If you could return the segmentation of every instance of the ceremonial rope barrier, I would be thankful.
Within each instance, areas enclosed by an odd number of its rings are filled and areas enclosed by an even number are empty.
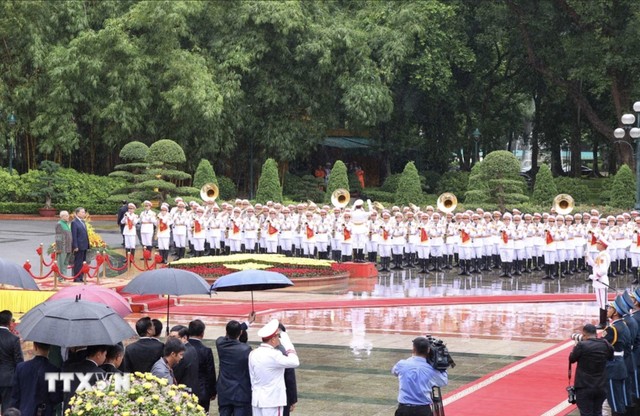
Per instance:
[[[125,264],[120,267],[115,267],[111,262],[109,255],[105,252],[98,252],[95,258],[96,262],[96,266],[92,266],[85,261],[80,271],[72,277],[61,273],[57,258],[56,252],[51,252],[49,261],[45,260],[43,252],[43,245],[42,242],[36,251],[40,259],[39,263],[40,267],[40,272],[38,276],[31,272],[32,266],[28,259],[22,266],[35,280],[43,280],[53,275],[54,288],[56,288],[59,280],[73,281],[81,276],[85,285],[88,279],[96,278],[96,283],[100,285],[99,272],[102,267],[102,277],[106,279],[107,268],[117,272],[133,267],[139,271],[143,272],[155,269],[160,265],[160,267],[166,267],[162,262],[163,260],[161,255],[157,254],[153,257],[153,261],[150,263],[151,256],[151,251],[145,249],[143,253],[144,266],[140,267],[136,264],[133,253],[127,253]],[[43,267],[51,267],[48,272],[44,274]]]

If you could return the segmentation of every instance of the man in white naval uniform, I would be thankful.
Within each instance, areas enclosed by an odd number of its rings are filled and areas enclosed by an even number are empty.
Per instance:
[[[257,332],[262,341],[261,345],[249,354],[249,368],[252,390],[252,400],[253,416],[277,416],[282,415],[283,407],[287,405],[287,400],[284,373],[285,368],[297,368],[300,363],[294,347],[286,332],[280,332],[278,319],[273,319]],[[285,349],[287,355],[284,355],[277,347],[281,344]]]

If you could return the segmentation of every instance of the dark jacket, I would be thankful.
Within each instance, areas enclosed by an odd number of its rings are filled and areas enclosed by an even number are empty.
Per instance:
[[[570,354],[569,359],[570,363],[578,363],[575,375],[575,381],[574,385],[576,389],[605,389],[606,378],[605,368],[609,360],[613,358],[613,348],[609,342],[602,338],[591,338],[580,342],[576,345]]]
[[[220,337],[215,341],[219,359],[219,375],[217,384],[218,398],[218,402],[220,406],[232,404],[251,404],[251,384],[248,365],[248,358],[252,348],[246,344],[234,339],[226,337]]]
[[[200,391],[199,374],[199,360],[198,353],[193,345],[188,342],[185,346],[185,350],[184,355],[181,361],[173,367],[174,376],[178,384],[183,384],[190,388],[193,394],[197,395],[200,398],[202,394]]]
[[[24,361],[19,337],[11,333],[7,327],[0,327],[0,387],[8,387],[12,385],[14,373],[17,364]]]
[[[105,372],[94,362],[89,359],[85,359],[84,361],[68,363],[63,364],[61,372],[74,373],[95,373],[97,376],[92,377],[89,384],[93,385],[99,380],[104,378]],[[69,393],[64,393],[65,410],[68,406],[69,401],[74,395],[76,390],[79,386],[80,383],[77,377],[75,377],[71,383],[71,389]]]
[[[201,405],[208,404],[212,396],[217,395],[215,369],[215,365],[213,355],[211,348],[205,346],[200,339],[190,337],[189,342],[196,350],[198,354],[199,370],[198,377],[200,386],[199,393],[199,402]]]
[[[290,406],[297,403],[298,400],[297,395],[297,384],[295,372],[295,368],[286,368],[284,372],[284,376],[287,399],[287,404],[283,412],[283,416],[288,416],[290,413]],[[283,355],[288,355],[283,345],[280,344],[277,348],[281,351]]]
[[[134,372],[139,371],[144,373],[147,372],[151,372],[151,369],[155,362],[163,356],[164,344],[154,338],[142,338],[137,341],[127,346],[125,352],[123,363],[125,372]]]
[[[89,250],[89,242],[87,229],[86,224],[82,222],[79,218],[75,218],[71,223],[72,245],[73,249],[84,250]]]
[[[111,363],[107,363],[99,366],[105,373],[110,374],[122,374],[124,373],[112,364]]]
[[[49,362],[47,358],[40,356],[36,356],[31,360],[21,363],[17,366],[13,380],[13,385],[11,406],[19,409],[24,416],[34,416],[39,406],[43,406],[42,416],[50,416],[54,414],[54,406],[62,402],[63,398],[62,390],[62,386],[58,385],[56,391],[51,393],[48,392],[48,383],[45,379],[45,373],[56,373],[60,371],[59,368]]]

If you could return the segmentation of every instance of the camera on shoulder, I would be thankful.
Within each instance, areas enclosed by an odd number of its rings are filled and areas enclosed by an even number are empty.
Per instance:
[[[572,404],[576,404],[576,396],[575,387],[573,386],[569,386],[566,388],[568,395],[568,403]]]
[[[435,369],[441,371],[447,370],[449,367],[454,368],[456,364],[450,355],[448,350],[442,339],[435,338],[429,334],[426,334],[425,337],[429,343],[429,353],[427,357],[427,362]]]

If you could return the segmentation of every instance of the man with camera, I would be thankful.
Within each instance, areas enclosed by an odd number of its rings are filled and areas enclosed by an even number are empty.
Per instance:
[[[602,406],[606,397],[605,388],[607,380],[605,369],[607,362],[613,358],[613,347],[604,338],[597,338],[596,327],[592,324],[586,324],[582,330],[582,334],[573,334],[572,339],[578,341],[569,356],[569,364],[578,363],[575,375],[575,399],[581,416],[597,416],[602,415]]]
[[[392,369],[392,374],[398,377],[399,382],[398,407],[394,416],[432,416],[432,401],[431,392],[433,387],[442,387],[448,385],[448,375],[446,370],[437,371],[428,361],[430,351],[430,341],[425,337],[418,337],[413,340],[413,353],[412,357],[399,361]]]

